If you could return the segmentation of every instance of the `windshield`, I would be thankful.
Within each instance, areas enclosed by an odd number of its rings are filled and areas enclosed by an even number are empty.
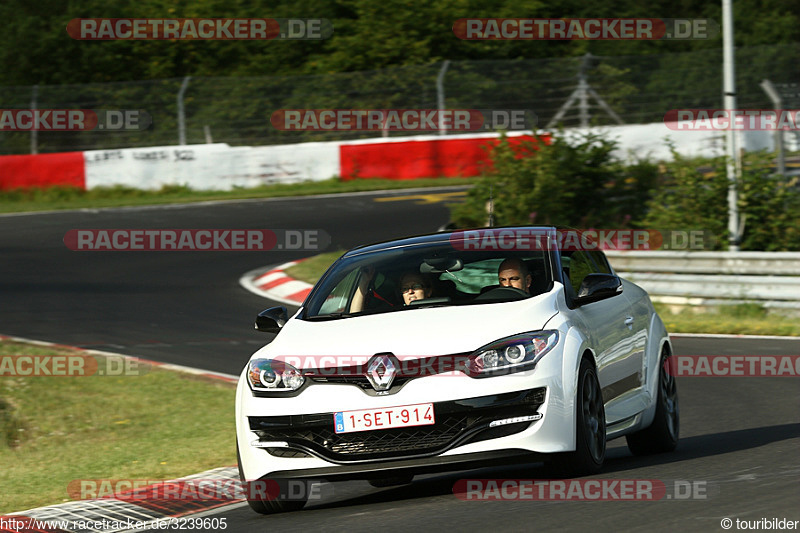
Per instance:
[[[353,255],[336,263],[310,294],[303,318],[312,320],[344,318],[358,315],[390,312],[436,306],[467,305],[519,300],[547,292],[551,289],[553,280],[550,253],[546,251],[509,252],[456,250],[445,244],[426,244],[401,247]]]

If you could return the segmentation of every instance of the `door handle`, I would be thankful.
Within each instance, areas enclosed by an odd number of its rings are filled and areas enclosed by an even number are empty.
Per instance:
[[[634,319],[633,317],[629,316],[628,315],[625,319],[624,324],[631,330],[632,330]]]

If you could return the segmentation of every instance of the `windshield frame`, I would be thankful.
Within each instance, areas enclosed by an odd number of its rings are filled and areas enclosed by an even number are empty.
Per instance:
[[[380,274],[390,273],[396,279],[399,271],[410,271],[409,265],[421,265],[423,258],[438,257],[450,257],[461,258],[466,267],[491,259],[499,261],[508,258],[518,258],[541,261],[549,290],[553,288],[553,282],[561,282],[556,267],[558,258],[553,251],[510,250],[506,251],[490,250],[460,250],[453,246],[445,234],[439,239],[410,242],[393,242],[378,246],[369,246],[353,250],[340,257],[321,277],[304,302],[303,311],[297,318],[302,320],[315,321],[344,319],[407,310],[440,307],[469,305],[526,299],[525,295],[510,298],[509,291],[505,291],[502,299],[483,298],[479,300],[462,298],[456,299],[433,297],[413,305],[397,305],[392,308],[378,309],[364,309],[353,311],[349,309],[365,269],[372,267]],[[324,304],[340,283],[350,276],[355,268],[363,270],[347,290],[346,299],[342,300],[344,306],[334,312],[324,311]],[[442,277],[447,275],[446,268],[430,274],[437,283],[443,283]],[[452,278],[458,279],[459,269],[449,273]],[[542,294],[541,290],[526,298]],[[459,290],[459,294],[471,295]],[[368,287],[373,287],[374,278]],[[392,278],[384,277],[386,281]]]

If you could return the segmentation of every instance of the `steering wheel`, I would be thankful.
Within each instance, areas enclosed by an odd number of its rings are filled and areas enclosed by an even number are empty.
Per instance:
[[[474,300],[476,301],[489,300],[518,300],[529,297],[529,294],[523,290],[515,287],[497,287],[477,296]]]

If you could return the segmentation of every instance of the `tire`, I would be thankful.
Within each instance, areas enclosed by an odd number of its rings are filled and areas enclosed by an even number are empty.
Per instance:
[[[667,369],[671,355],[665,351],[661,359],[658,382],[658,389],[656,409],[653,421],[650,426],[626,437],[628,447],[634,455],[645,455],[670,452],[676,448],[679,438],[679,425],[680,419],[677,387],[674,376]]]
[[[406,475],[404,476],[399,476],[373,479],[369,479],[368,482],[371,486],[378,488],[382,488],[386,487],[404,485],[410,484],[413,480],[414,475]]]
[[[266,515],[275,513],[297,511],[303,508],[307,501],[307,494],[304,499],[288,500],[277,498],[265,500],[255,499],[248,497],[247,502],[251,509],[257,513]],[[245,479],[241,463],[237,438],[237,462],[240,480],[246,489],[245,492],[250,493],[248,483]],[[286,484],[279,481],[281,495],[286,494]]]
[[[548,464],[556,472],[562,475],[577,476],[597,473],[601,470],[604,462],[606,449],[606,424],[604,406],[601,390],[595,369],[587,359],[583,359],[580,366],[578,384],[576,395],[576,451],[556,455]]]

